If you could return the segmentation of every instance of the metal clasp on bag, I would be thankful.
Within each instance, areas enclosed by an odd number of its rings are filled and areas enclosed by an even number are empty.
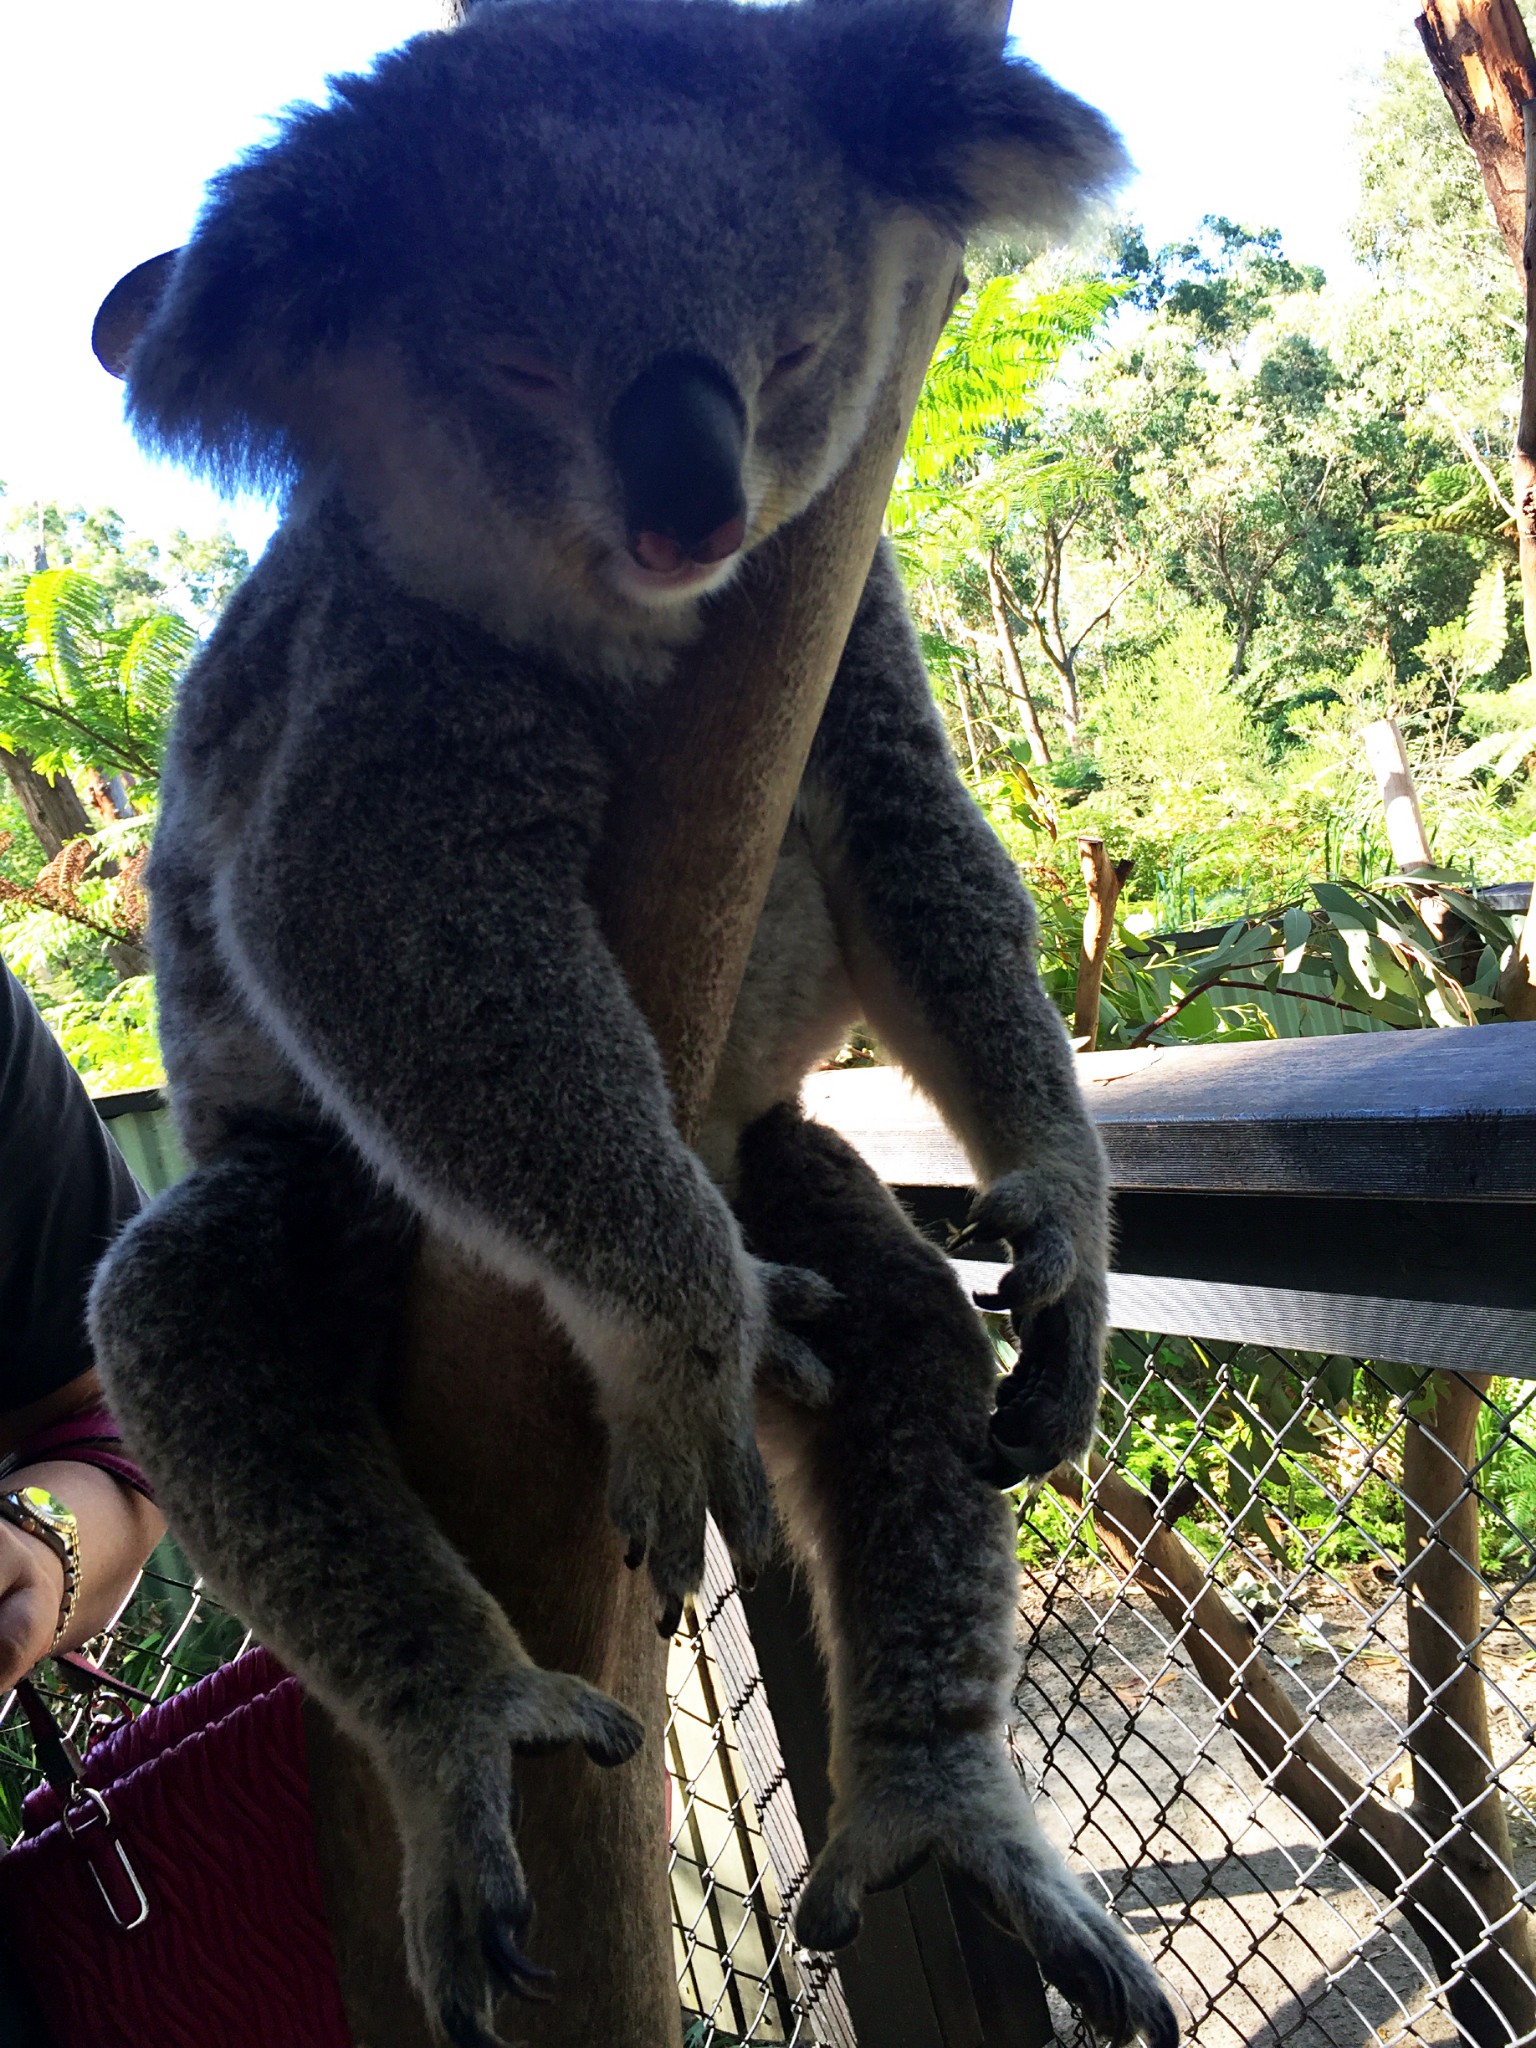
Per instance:
[[[104,1793],[77,1781],[75,1799],[62,1807],[61,1820],[68,1837],[82,1846],[86,1865],[114,1923],[123,1931],[132,1931],[146,1922],[150,1911],[145,1891],[116,1830]],[[119,1883],[119,1870],[128,1883],[126,1892]]]

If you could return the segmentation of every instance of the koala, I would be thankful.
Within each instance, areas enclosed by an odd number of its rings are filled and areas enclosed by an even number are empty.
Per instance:
[[[112,1401],[191,1555],[377,1762],[402,1839],[408,1965],[433,2023],[458,2048],[489,2048],[500,1995],[542,1996],[513,1828],[515,1755],[570,1742],[615,1767],[643,1740],[631,1714],[579,1676],[541,1669],[401,1477],[380,1413],[411,1249],[426,1226],[511,1283],[536,1287],[590,1374],[608,1433],[610,1512],[631,1567],[648,1567],[664,1633],[700,1576],[706,1513],[750,1572],[782,1529],[813,1590],[831,1686],[832,1830],[797,1908],[800,1941],[831,1950],[855,1938],[863,1896],[933,1854],[970,1875],[1107,2040],[1171,2048],[1178,2029],[1154,1975],[1048,1847],[1006,1752],[1015,1587],[1011,1516],[995,1482],[1042,1474],[1087,1446],[1097,1408],[1107,1260],[1106,1176],[1061,1026],[1037,979],[1031,902],[957,777],[889,551],[877,553],[783,844],[698,1151],[676,1135],[659,1051],[601,934],[588,879],[640,711],[750,553],[835,478],[870,418],[921,252],[991,226],[1057,230],[1124,169],[1110,128],[945,0],[503,0],[379,60],[216,179],[189,246],[136,272],[101,316],[141,441],[210,477],[282,492],[284,520],[183,685],[149,878],[163,1045],[190,1173],[125,1232],[95,1282],[91,1327]],[[1003,1294],[1022,1344],[1003,1407],[988,1339],[948,1268],[849,1149],[798,1109],[801,1078],[861,1017],[940,1106],[976,1162],[980,1231],[1013,1247]]]

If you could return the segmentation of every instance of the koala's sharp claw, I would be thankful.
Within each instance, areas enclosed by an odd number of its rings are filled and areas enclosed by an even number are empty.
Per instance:
[[[497,1978],[512,1995],[531,2002],[548,2003],[553,1993],[547,1987],[553,1984],[555,1974],[552,1970],[535,1964],[523,1955],[511,1933],[499,1923],[489,1922],[484,1930],[483,1945],[487,1961]]]
[[[506,2048],[497,2035],[486,2029],[474,2015],[460,2010],[446,2010],[440,2016],[441,2027],[452,2048]]]
[[[681,1599],[674,1597],[667,1602],[657,1623],[658,1634],[665,1640],[670,1640],[677,1632],[681,1624],[683,1603]]]
[[[624,1561],[627,1568],[632,1572],[638,1569],[644,1562],[647,1546],[644,1537],[636,1536],[631,1539],[625,1554]]]

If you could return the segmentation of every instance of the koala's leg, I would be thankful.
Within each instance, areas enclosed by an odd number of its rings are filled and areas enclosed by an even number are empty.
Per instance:
[[[531,1910],[513,1834],[513,1755],[578,1741],[598,1764],[619,1764],[635,1752],[644,1731],[626,1710],[578,1677],[541,1670],[404,1480],[380,1424],[376,1398],[396,1334],[415,1227],[332,1133],[270,1130],[237,1140],[157,1201],[119,1240],[99,1273],[90,1306],[93,1337],[113,1409],[153,1478],[177,1535],[239,1612],[373,1756],[388,1790],[404,1846],[404,1916],[410,1972],[434,2019],[457,2048],[493,2048],[492,2011],[501,1990],[539,1996],[541,1974],[520,1953]]]
[[[885,546],[877,554],[815,744],[807,779],[808,811],[821,820],[821,847],[847,964],[864,1015],[888,1051],[933,1099],[966,1147],[986,1192],[975,1214],[980,1235],[1009,1241],[1015,1258],[997,1303],[1014,1314],[1021,1354],[995,1425],[996,1460],[1012,1479],[1041,1475],[1087,1447],[1097,1410],[1104,1330],[1109,1223],[1105,1158],[1080,1096],[1066,1032],[1036,972],[1036,921],[1032,903],[1009,856],[963,786],[934,703],[893,556]]]
[[[1017,1582],[1013,1517],[999,1492],[982,1477],[997,1372],[990,1344],[942,1255],[924,1241],[842,1138],[782,1107],[750,1127],[740,1141],[738,1212],[759,1256],[821,1273],[841,1297],[815,1320],[814,1342],[834,1381],[830,1405],[814,1413],[765,1398],[760,1436],[790,1543],[810,1582],[831,1686],[831,1830],[797,1911],[796,1936],[810,1948],[837,1949],[857,1936],[863,1894],[901,1881],[928,1853],[981,1881],[1001,1917],[1029,1943],[1045,1975],[1083,2009],[1099,2036],[1116,2045],[1143,2033],[1155,2048],[1172,2048],[1178,2026],[1152,1972],[1106,1914],[1090,1901],[1043,1834],[1004,1743],[1014,1673]]]

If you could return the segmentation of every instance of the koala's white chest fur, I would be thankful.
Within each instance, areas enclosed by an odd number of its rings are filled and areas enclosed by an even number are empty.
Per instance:
[[[836,1048],[859,1013],[859,1002],[845,964],[829,892],[834,841],[819,801],[802,791],[781,848],[739,996],[699,1149],[713,1177],[730,1186],[739,1133],[778,1102],[794,1099],[804,1073]]]

